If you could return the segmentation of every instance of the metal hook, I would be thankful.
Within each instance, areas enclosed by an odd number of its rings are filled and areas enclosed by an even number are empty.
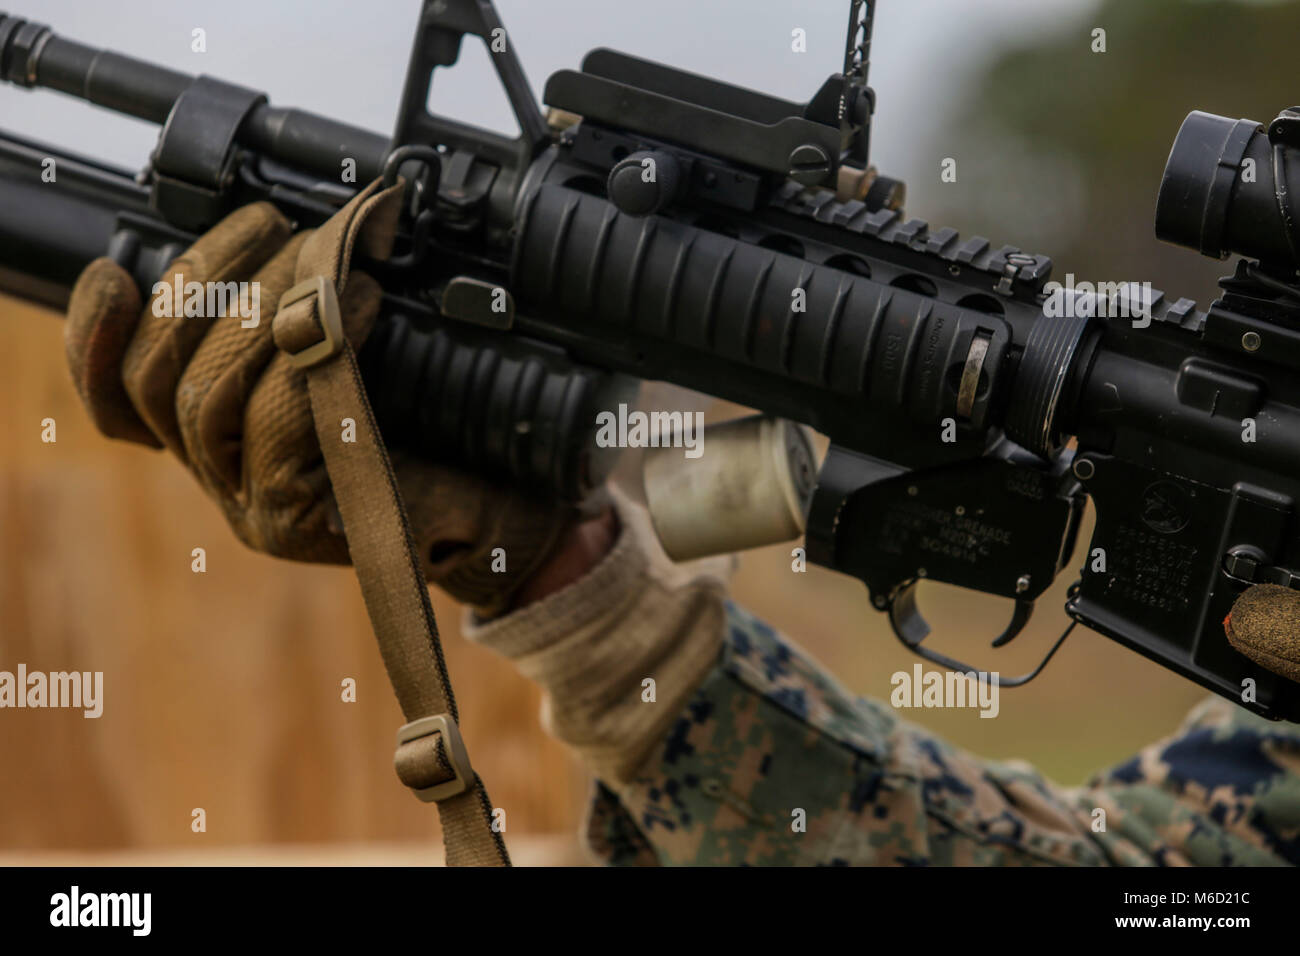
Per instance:
[[[418,175],[411,178],[409,185],[409,198],[407,212],[414,218],[418,218],[422,211],[431,207],[437,194],[442,172],[442,154],[434,147],[423,145],[406,145],[393,150],[385,161],[382,174],[382,184],[386,190],[397,183],[401,167],[409,162],[420,162],[427,173],[427,180]]]
[[[423,210],[416,216],[412,230],[410,251],[400,256],[392,256],[386,261],[391,267],[399,269],[407,269],[418,265],[424,258],[428,249],[428,241],[432,225],[436,217],[432,210]]]
[[[435,147],[420,145],[398,147],[390,153],[385,162],[382,175],[382,188],[390,188],[398,182],[401,167],[409,162],[420,162],[424,173],[413,176],[408,182],[408,199],[405,212],[413,219],[410,251],[403,255],[390,257],[388,264],[402,270],[418,265],[424,257],[435,216],[432,206],[437,193],[442,171],[442,156]]]

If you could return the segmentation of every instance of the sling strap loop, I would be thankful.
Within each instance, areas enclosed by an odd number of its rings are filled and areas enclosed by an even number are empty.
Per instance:
[[[276,344],[306,375],[314,423],[366,607],[392,686],[408,723],[399,730],[395,765],[400,779],[421,799],[436,803],[442,824],[448,865],[510,865],[502,836],[493,827],[493,808],[481,780],[473,771],[459,729],[457,711],[423,571],[393,470],[367,398],[353,350],[342,333],[338,299],[346,285],[351,254],[357,245],[379,259],[391,252],[403,184],[382,190],[375,181],[304,242],[297,261],[296,285],[283,296],[272,327]],[[346,417],[355,422],[355,441],[342,442],[339,424]]]

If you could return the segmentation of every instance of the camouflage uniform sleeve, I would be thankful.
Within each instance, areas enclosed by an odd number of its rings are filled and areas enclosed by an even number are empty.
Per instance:
[[[588,819],[587,843],[603,862],[622,865],[1054,865],[1280,864],[1300,860],[1300,735],[1293,727],[1269,724],[1217,700],[1197,710],[1178,734],[1079,789],[1057,788],[1024,764],[989,762],[957,750],[896,716],[886,704],[850,697],[811,660],[765,624],[728,601],[727,631],[720,659],[639,770],[621,784],[598,783]]]
[[[1210,866],[1247,865],[1264,866],[1300,863],[1300,726],[1263,719],[1216,696],[1197,706],[1174,736],[1150,745],[1129,761],[1093,779],[1087,786],[1068,794],[1078,809],[1095,822],[1104,819],[1105,830],[1091,834],[1112,862]]]

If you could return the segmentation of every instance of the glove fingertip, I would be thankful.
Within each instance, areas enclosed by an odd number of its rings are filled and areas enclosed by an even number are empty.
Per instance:
[[[262,201],[240,206],[204,234],[169,265],[168,272],[181,271],[189,282],[224,281],[233,277],[243,277],[256,271],[289,241],[293,232],[291,222],[270,202]]]
[[[130,274],[111,258],[104,257],[96,260],[82,272],[75,285],[69,303],[64,333],[65,352],[76,390],[98,430],[108,437],[131,441],[153,447],[161,447],[161,443],[138,415],[123,384],[122,365],[127,349],[138,323],[142,307],[140,292]]]
[[[1300,681],[1300,594],[1288,588],[1272,585],[1257,585],[1244,592],[1235,602],[1225,622],[1225,634],[1230,644],[1239,652],[1269,670],[1294,681]]]

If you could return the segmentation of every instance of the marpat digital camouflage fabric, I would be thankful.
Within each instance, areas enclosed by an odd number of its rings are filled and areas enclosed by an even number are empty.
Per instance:
[[[1178,732],[1079,788],[1058,788],[1027,767],[987,761],[955,749],[873,701],[850,697],[822,669],[769,626],[728,601],[726,635],[721,657],[638,772],[616,789],[598,783],[588,822],[588,844],[600,859],[617,865],[1280,865],[1300,863],[1300,727],[1267,721],[1216,697],[1195,709]],[[1094,832],[1098,809],[1104,810],[1105,831]],[[807,822],[803,833],[794,826],[799,809]]]

